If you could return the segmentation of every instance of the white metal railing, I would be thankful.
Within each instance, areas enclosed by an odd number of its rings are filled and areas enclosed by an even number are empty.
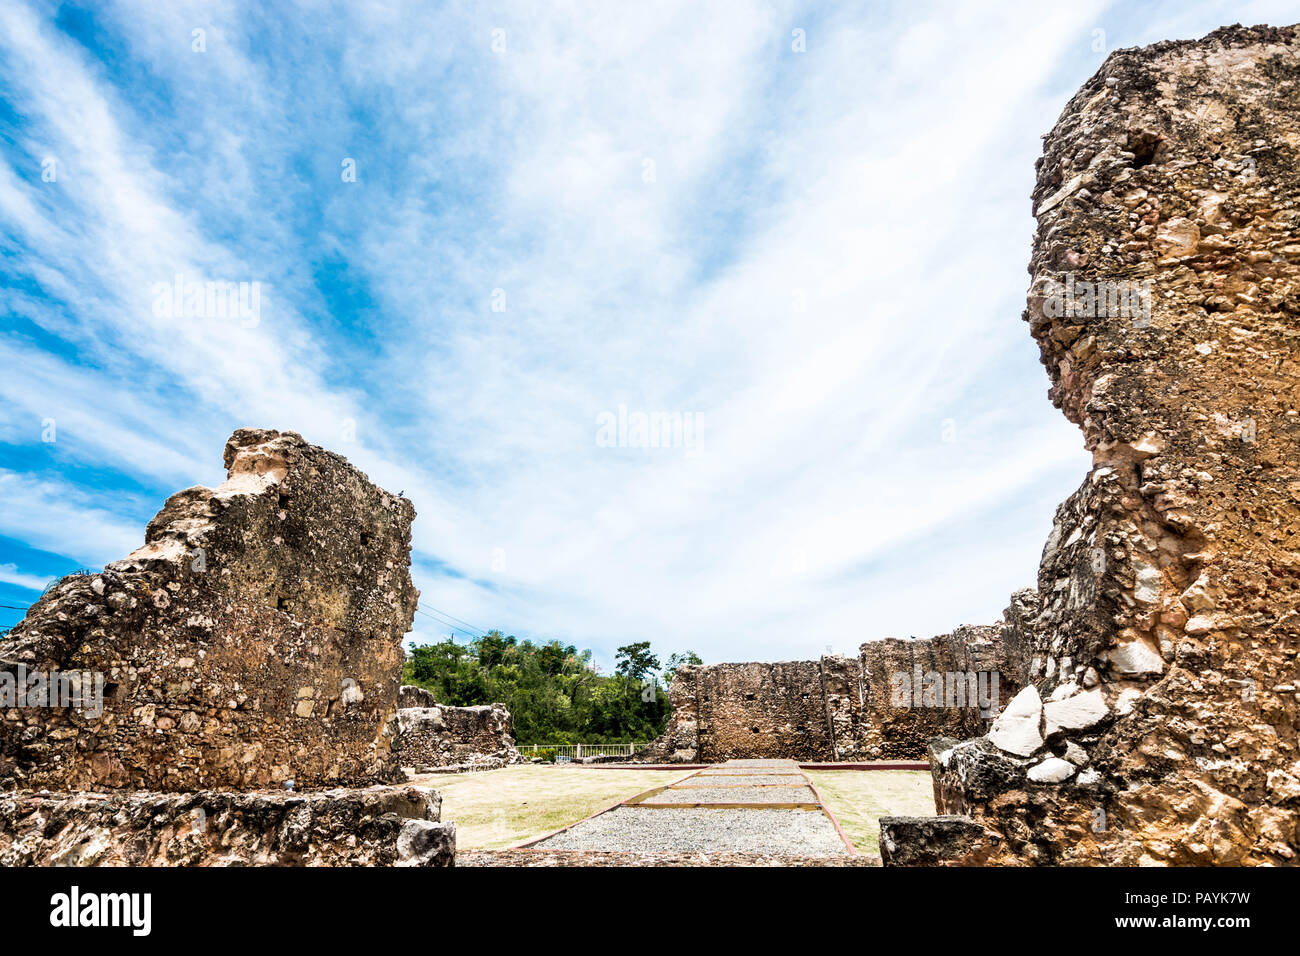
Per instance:
[[[616,743],[612,744],[538,744],[517,746],[521,754],[527,756],[544,751],[554,751],[557,757],[566,757],[575,761],[584,757],[607,756],[631,757],[638,748],[643,747],[645,743]]]

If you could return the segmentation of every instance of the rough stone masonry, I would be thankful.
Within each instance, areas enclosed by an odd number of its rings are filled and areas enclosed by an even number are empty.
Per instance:
[[[1297,657],[1300,647],[1300,36],[1296,27],[1227,27],[1201,39],[1115,52],[1070,102],[1045,142],[1033,197],[1037,224],[1027,318],[1051,379],[1051,399],[1082,431],[1095,463],[1078,491],[1060,507],[1040,565],[1037,599],[1020,618],[1030,681],[981,739],[935,745],[934,769],[940,813],[965,814],[983,828],[974,845],[982,862],[1126,864],[1295,864],[1300,846],[1300,754],[1297,749]],[[1149,309],[1123,309],[1115,291],[1150,281]],[[881,844],[922,838],[886,823]],[[1072,286],[1078,293],[1062,308],[1061,289]]]
[[[999,626],[958,628],[954,633],[920,640],[891,638],[862,644],[857,658],[829,654],[817,661],[730,663],[678,669],[669,691],[673,712],[664,735],[638,754],[639,759],[685,762],[756,758],[838,761],[925,757],[927,743],[936,736],[979,733],[1021,685],[1023,666],[1017,655],[1018,643],[1003,633],[1019,627],[1010,623]],[[979,689],[984,688],[992,704],[981,712]],[[1014,602],[1007,621],[1016,620]]]
[[[512,737],[512,717],[503,703],[460,707],[437,704],[430,691],[406,684],[400,691],[398,715],[398,733],[392,745],[396,758],[402,766],[416,773],[435,771],[496,769],[522,760]]]
[[[409,575],[410,526],[415,513],[410,501],[383,491],[343,459],[290,433],[243,428],[232,435],[223,454],[229,477],[216,489],[195,487],[173,495],[148,526],[144,546],[99,574],[66,578],[40,600],[0,646],[0,673],[71,671],[103,675],[103,712],[96,717],[83,707],[10,707],[0,712],[0,785],[7,789],[174,791],[360,785],[401,779],[390,749],[402,663],[401,639],[410,627],[418,597]]]
[[[210,791],[180,793],[132,792],[60,794],[36,793],[0,795],[0,866],[240,866],[253,865],[444,866],[455,865],[455,825],[440,823],[441,799],[437,792],[414,786],[377,786],[303,793]]]

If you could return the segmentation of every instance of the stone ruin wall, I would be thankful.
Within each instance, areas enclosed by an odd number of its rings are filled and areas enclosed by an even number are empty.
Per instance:
[[[431,692],[419,687],[404,684],[399,693],[398,732],[392,745],[396,760],[404,767],[418,773],[442,770],[479,770],[494,769],[519,762],[521,758],[513,739],[511,714],[503,704],[457,707],[437,704]]]
[[[760,758],[777,754],[795,759],[812,760],[829,751],[829,740],[825,717],[825,703],[820,691],[820,664],[816,660],[768,664],[752,663],[699,667],[695,672],[699,759],[711,762],[739,758]]]
[[[15,793],[0,800],[0,859],[16,862],[370,862],[447,863],[454,854],[454,825],[440,823],[438,794],[406,788],[311,790],[394,782],[404,778],[392,751],[403,651],[419,594],[408,576],[412,503],[379,489],[342,458],[309,444],[295,433],[241,428],[224,448],[228,478],[216,489],[197,487],[173,495],[147,528],[145,546],[98,574],[66,578],[40,599],[0,645],[0,682],[39,672],[102,676],[103,708],[9,706],[0,711],[0,788]]]
[[[1006,657],[1001,627],[965,627],[947,635],[921,640],[888,639],[864,643],[857,658],[829,654],[817,661],[721,664],[680,668],[668,692],[674,709],[664,735],[638,754],[639,759],[678,762],[705,762],[749,758],[783,758],[810,761],[839,761],[924,758],[928,742],[938,735],[982,733],[992,715],[984,718],[975,706],[897,706],[892,692],[895,675],[972,673],[980,670],[998,673],[999,698],[1004,701],[1020,687],[1020,662]]]
[[[967,814],[952,827],[978,826],[964,853],[938,852],[939,861],[1116,864],[1296,864],[1300,847],[1300,753],[1297,749],[1297,655],[1300,650],[1300,133],[1300,32],[1297,28],[1229,28],[1197,40],[1115,52],[1071,101],[1045,142],[1033,199],[1037,221],[1027,318],[1052,381],[1050,398],[1081,430],[1095,461],[1081,488],[1059,508],[1041,561],[1037,602],[1023,608],[1018,632],[1025,644],[1030,682],[983,738],[937,742],[932,753],[940,813]],[[1072,274],[1076,280],[1151,280],[1150,315],[1059,315],[1048,286]],[[894,843],[900,860],[920,860],[907,840],[926,842],[901,823],[882,826],[882,845]]]
[[[865,643],[861,648],[863,703],[851,711],[855,718],[837,747],[838,759],[914,758],[925,755],[928,742],[936,736],[981,733],[1003,703],[1018,691],[1021,681],[1020,664],[1006,657],[1001,640],[1002,626],[968,626],[928,640],[889,639]],[[917,687],[916,674],[965,675],[982,673],[997,674],[996,701],[991,711],[983,715],[972,699],[963,706],[926,706],[924,696],[907,707],[894,704],[891,680],[897,674],[912,674],[912,687]]]
[[[300,788],[397,780],[389,746],[403,655],[400,642],[412,619],[418,595],[409,578],[411,503],[378,489],[342,458],[309,445],[295,434],[246,429],[235,432],[224,452],[229,477],[218,489],[194,488],[174,494],[148,526],[145,546],[96,575],[67,578],[39,600],[0,646],[0,666],[6,670],[102,672],[105,710],[97,719],[72,709],[8,709],[0,717],[0,777],[8,787],[80,790],[114,788],[173,790],[280,786],[292,779]]]

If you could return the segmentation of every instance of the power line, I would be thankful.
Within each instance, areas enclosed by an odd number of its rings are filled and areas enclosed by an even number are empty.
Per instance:
[[[474,632],[458,626],[450,622],[437,617],[425,611],[421,608],[417,607],[417,612],[423,614],[427,617],[442,625],[463,633],[473,638],[479,638],[484,636],[483,634]]]
[[[25,610],[31,605],[23,606],[15,606],[4,604],[0,604],[0,608],[12,609],[17,610]]]
[[[429,613],[417,607],[416,611],[439,624],[474,637],[480,636],[473,632],[457,626],[448,621]]]
[[[436,608],[431,608],[431,610],[450,620],[462,625],[475,631],[480,635],[484,635],[487,633],[486,629],[479,628],[473,625],[468,622],[453,616]]]

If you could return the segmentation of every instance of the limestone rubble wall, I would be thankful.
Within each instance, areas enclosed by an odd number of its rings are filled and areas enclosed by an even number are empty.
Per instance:
[[[488,705],[458,707],[435,704],[423,707],[403,707],[398,710],[398,732],[392,748],[399,764],[418,772],[454,767],[473,769],[491,769],[519,762],[521,758],[515,746],[510,713],[502,703]],[[416,699],[409,692],[406,699]]]
[[[454,866],[456,825],[440,821],[441,796],[422,787],[381,787],[317,791],[309,793],[204,791],[196,792],[33,793],[0,796],[0,866],[330,866]]]
[[[815,759],[829,749],[817,661],[764,664],[752,663],[700,667],[696,678],[701,759],[709,761],[765,757],[775,753],[795,759]]]
[[[17,681],[20,672],[73,672],[102,675],[103,713],[70,707],[7,707],[0,711],[0,785],[7,789],[98,790],[122,788],[167,791],[279,787],[291,779],[298,788],[363,784],[398,779],[390,748],[402,662],[401,638],[409,630],[418,596],[408,573],[412,503],[376,487],[342,458],[309,444],[295,433],[241,428],[225,446],[226,481],[216,489],[192,488],[172,496],[147,528],[144,546],[96,575],[69,577],[40,599],[0,645],[0,680]]]
[[[927,640],[889,639],[862,644],[861,653],[864,695],[854,733],[838,749],[838,759],[923,758],[930,739],[946,735],[981,734],[1001,704],[1018,690],[1018,675],[1005,664],[998,626],[971,626]],[[989,677],[985,686],[992,707],[980,710],[978,676],[976,699],[956,703],[951,694],[969,695],[971,685],[935,688],[936,707],[927,704],[925,678],[927,674],[950,675],[996,675],[996,684]],[[912,690],[911,699],[898,702],[898,682],[905,675],[911,678],[903,686]]]
[[[1059,507],[1038,575],[1038,600],[1022,607],[1017,626],[1030,682],[984,737],[943,747],[934,757],[940,812],[964,813],[984,827],[983,845],[998,847],[991,862],[1086,864],[1294,864],[1300,861],[1300,753],[1296,661],[1300,653],[1300,178],[1300,29],[1226,27],[1203,38],[1115,52],[1071,100],[1045,142],[1033,196],[1037,221],[1026,316],[1051,380],[1050,398],[1081,430],[1095,462],[1078,491]],[[1146,308],[1097,307],[1078,282],[1150,285]],[[1060,293],[1074,282],[1073,304]]]

